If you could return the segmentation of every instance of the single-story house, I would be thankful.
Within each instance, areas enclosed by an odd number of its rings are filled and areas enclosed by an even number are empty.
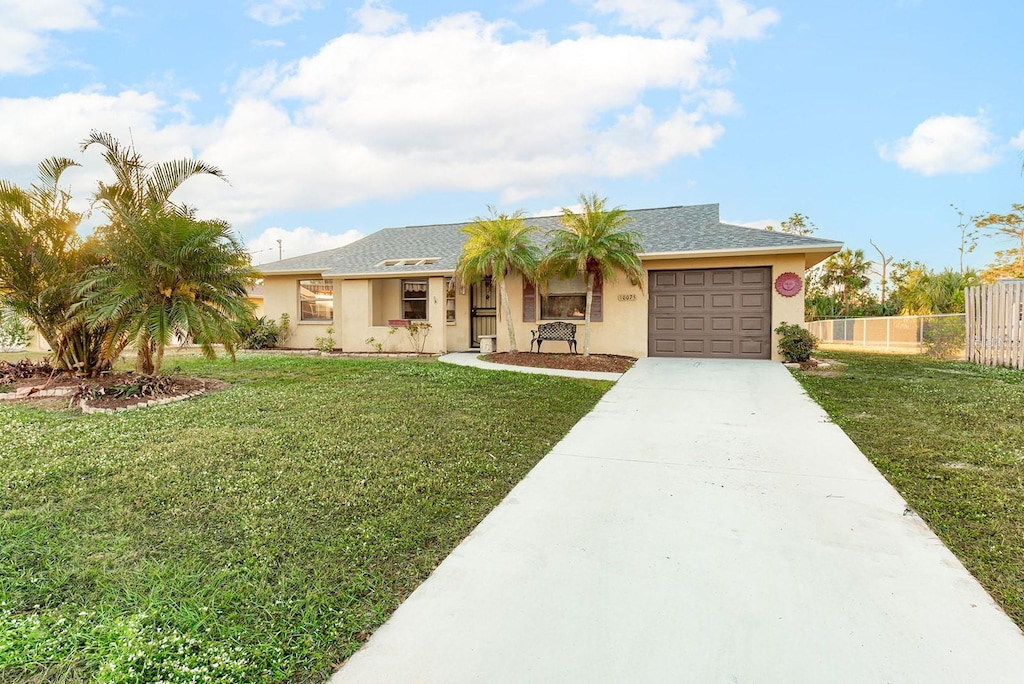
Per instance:
[[[718,204],[630,210],[629,229],[640,233],[643,249],[640,257],[646,280],[643,289],[632,286],[624,277],[603,283],[594,295],[590,352],[622,355],[779,359],[773,329],[783,322],[804,322],[804,271],[842,248],[841,242],[721,223]],[[497,351],[509,350],[509,338],[495,286],[488,280],[469,286],[453,277],[465,237],[460,224],[384,228],[346,246],[258,266],[264,285],[264,313],[274,319],[287,312],[294,326],[288,346],[309,349],[332,328],[335,347],[347,352],[406,351],[413,351],[413,343],[403,326],[410,322],[430,324],[422,350],[438,354],[479,348],[481,337],[495,335]],[[585,289],[582,278],[536,284],[514,274],[506,279],[518,349],[529,350],[532,329],[547,321],[583,322]],[[529,218],[528,223],[538,227],[537,242],[543,250],[545,232],[559,225],[560,216]],[[543,351],[565,351],[563,342],[546,342]]]

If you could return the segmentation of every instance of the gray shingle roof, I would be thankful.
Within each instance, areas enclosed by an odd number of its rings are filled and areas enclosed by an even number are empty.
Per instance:
[[[465,237],[461,229],[469,223],[384,228],[346,246],[257,266],[263,274],[288,273],[320,273],[326,276],[374,274],[393,274],[454,271]],[[644,254],[783,249],[789,251],[805,248],[809,251],[821,251],[840,247],[840,242],[824,239],[794,235],[720,223],[718,203],[627,211],[632,220],[628,228],[641,234]],[[559,225],[560,216],[527,218],[528,223],[541,228],[536,241],[542,246],[546,242],[544,234]],[[403,266],[384,266],[382,262],[396,259],[436,259],[434,263]]]

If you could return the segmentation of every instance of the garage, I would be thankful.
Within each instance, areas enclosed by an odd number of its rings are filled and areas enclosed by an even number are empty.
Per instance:
[[[770,267],[730,268],[651,271],[649,285],[648,352],[651,357],[727,358],[771,359],[771,271]]]

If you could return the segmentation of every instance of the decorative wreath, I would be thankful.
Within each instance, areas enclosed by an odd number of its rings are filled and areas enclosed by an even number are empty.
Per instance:
[[[802,280],[800,276],[792,272],[787,272],[780,275],[775,281],[775,288],[778,293],[786,297],[791,297],[796,295],[802,290]]]

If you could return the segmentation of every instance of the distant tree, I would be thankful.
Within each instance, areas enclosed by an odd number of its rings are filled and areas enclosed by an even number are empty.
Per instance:
[[[621,271],[630,283],[642,289],[644,277],[639,255],[642,250],[641,237],[638,232],[626,230],[630,219],[622,207],[606,209],[607,199],[585,194],[580,196],[582,211],[578,213],[563,207],[560,227],[549,232],[548,253],[541,265],[541,272],[546,275],[571,278],[582,274],[586,288],[583,352],[584,356],[589,355],[590,329],[594,282],[613,281]]]
[[[537,228],[526,223],[522,211],[518,210],[511,215],[497,212],[493,207],[488,207],[490,216],[477,218],[462,230],[469,237],[464,244],[456,268],[456,276],[471,285],[490,275],[499,291],[504,316],[508,326],[510,352],[518,352],[515,332],[505,280],[508,275],[518,273],[531,280],[536,279],[541,250],[533,243],[532,238]]]
[[[1010,213],[1004,215],[992,214],[984,216],[975,217],[975,226],[996,237],[1009,238],[1015,243],[1015,247],[995,252],[996,260],[981,272],[981,279],[986,282],[992,282],[1001,278],[1024,278],[1024,204],[1014,203]]]
[[[868,275],[871,265],[866,259],[863,249],[851,250],[847,248],[831,256],[824,264],[820,281],[826,290],[838,295],[842,305],[842,315],[849,315],[855,305],[866,297],[866,291],[870,282]]]
[[[910,266],[906,273],[906,277],[901,279],[899,288],[900,312],[905,315],[921,315],[963,313],[965,309],[965,288],[978,283],[978,278],[974,271],[969,269],[963,273],[948,268],[938,272],[930,270],[921,265]]]
[[[959,269],[962,274],[965,270],[964,259],[967,254],[971,253],[976,249],[978,240],[978,230],[974,225],[974,221],[978,218],[973,216],[967,216],[964,211],[955,205],[951,204],[949,205],[956,213],[958,217],[957,227],[960,233],[959,258]]]
[[[38,182],[24,189],[6,181],[0,181],[0,305],[29,320],[51,347],[55,367],[88,375],[104,370],[109,364],[102,359],[101,344],[105,331],[89,324],[74,308],[78,300],[76,288],[83,273],[93,262],[77,232],[82,216],[69,208],[70,194],[59,184],[63,173],[78,164],[68,158],[52,157],[41,162],[38,168]]]
[[[816,225],[806,216],[800,213],[794,213],[786,220],[781,221],[778,232],[796,235],[806,236],[814,233],[817,229]],[[775,226],[769,225],[764,229],[768,231],[776,231]]]

